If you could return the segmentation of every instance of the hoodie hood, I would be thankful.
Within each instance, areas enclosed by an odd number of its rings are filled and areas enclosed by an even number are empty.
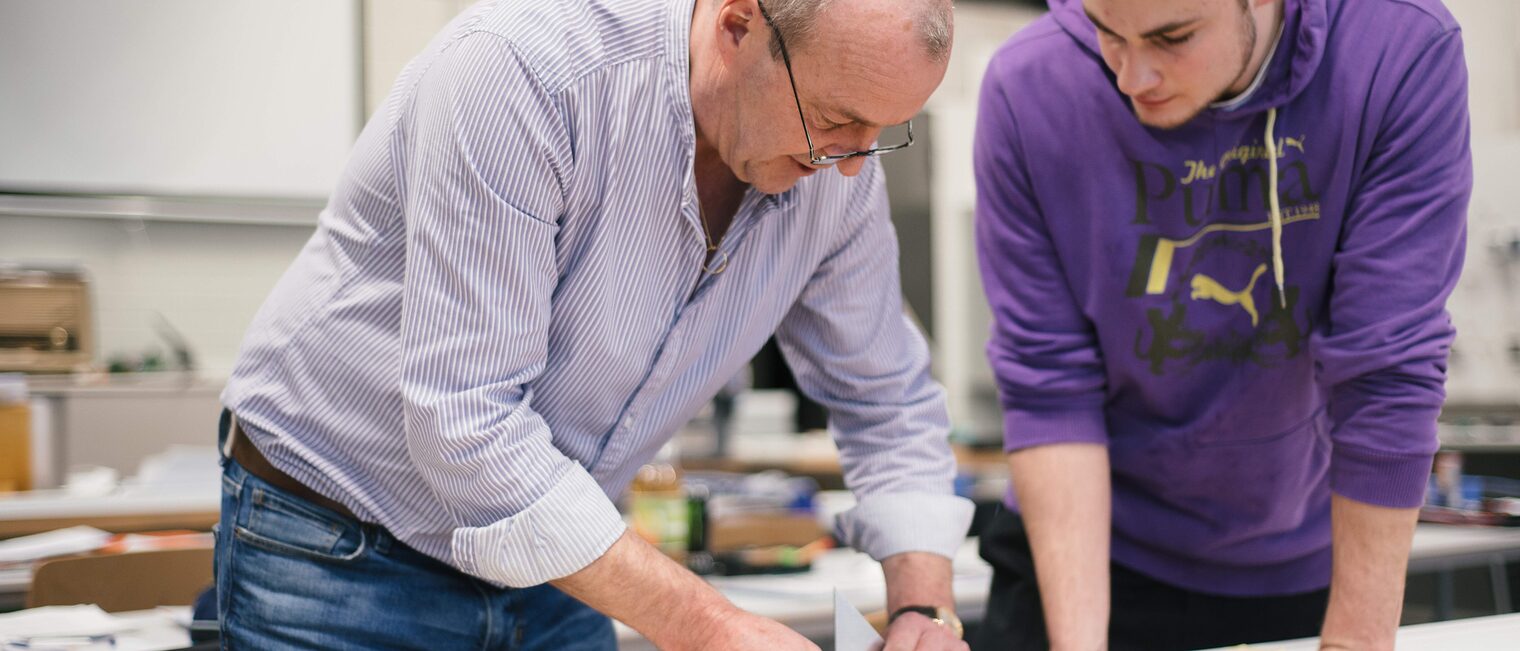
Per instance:
[[[1328,32],[1326,0],[1282,0],[1284,4],[1282,31],[1265,68],[1260,85],[1249,91],[1250,96],[1229,102],[1229,107],[1211,106],[1202,113],[1218,119],[1253,116],[1264,111],[1268,113],[1263,141],[1268,152],[1270,187],[1277,187],[1279,174],[1277,139],[1274,129],[1277,119],[1277,109],[1293,100],[1308,87],[1323,58],[1325,39]],[[1082,0],[1049,0],[1057,24],[1082,46],[1083,51],[1101,62],[1096,29],[1084,11]],[[1281,213],[1277,195],[1269,192],[1273,282],[1278,290],[1278,299],[1286,306]],[[1109,70],[1107,75],[1112,85],[1116,81]]]
[[[1209,108],[1204,113],[1219,117],[1252,115],[1287,104],[1307,88],[1318,69],[1324,56],[1326,38],[1328,31],[1327,0],[1284,0],[1284,21],[1282,34],[1274,55],[1267,63],[1267,72],[1260,86],[1242,103],[1229,109]],[[1047,0],[1054,19],[1068,35],[1081,45],[1083,50],[1101,63],[1096,28],[1085,14],[1082,0]]]

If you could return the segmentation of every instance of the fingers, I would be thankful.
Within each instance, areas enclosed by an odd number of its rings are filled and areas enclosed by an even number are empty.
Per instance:
[[[883,651],[970,651],[967,643],[957,638],[951,630],[935,623],[929,618],[914,614],[907,614],[898,619],[889,629]]]

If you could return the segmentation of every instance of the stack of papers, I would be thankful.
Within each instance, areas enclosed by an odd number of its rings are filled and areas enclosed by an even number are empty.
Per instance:
[[[110,614],[93,605],[43,607],[0,615],[0,649],[19,641],[34,649],[81,651],[157,651],[186,648],[192,643],[186,626],[190,618],[190,607],[162,607],[151,610]]]
[[[92,639],[103,641],[107,648],[114,647],[114,635],[133,629],[135,624],[120,620],[93,605],[43,607],[0,615],[0,642],[9,643],[19,642],[57,646],[68,644],[76,646],[88,646]]]
[[[88,526],[78,526],[0,541],[0,570],[12,565],[24,564],[50,557],[83,553],[95,550],[105,546],[111,539],[113,534]]]
[[[24,592],[30,584],[33,570],[38,561],[52,557],[84,553],[100,549],[109,543],[113,537],[111,533],[84,526],[79,526],[0,541],[0,591],[13,592]]]

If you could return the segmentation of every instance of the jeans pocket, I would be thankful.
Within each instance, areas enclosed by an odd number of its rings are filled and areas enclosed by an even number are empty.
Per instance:
[[[247,496],[251,501],[245,517],[235,528],[235,536],[239,541],[273,552],[333,562],[348,562],[362,557],[367,549],[364,531],[357,523],[260,484],[248,486]]]

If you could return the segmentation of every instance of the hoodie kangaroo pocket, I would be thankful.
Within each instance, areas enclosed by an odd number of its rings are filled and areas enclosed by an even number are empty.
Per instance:
[[[1260,427],[1238,421],[1231,423],[1217,423],[1193,431],[1189,434],[1189,438],[1194,446],[1201,448],[1267,444],[1300,433],[1307,429],[1317,427],[1325,410],[1322,406],[1309,415],[1286,427]]]

